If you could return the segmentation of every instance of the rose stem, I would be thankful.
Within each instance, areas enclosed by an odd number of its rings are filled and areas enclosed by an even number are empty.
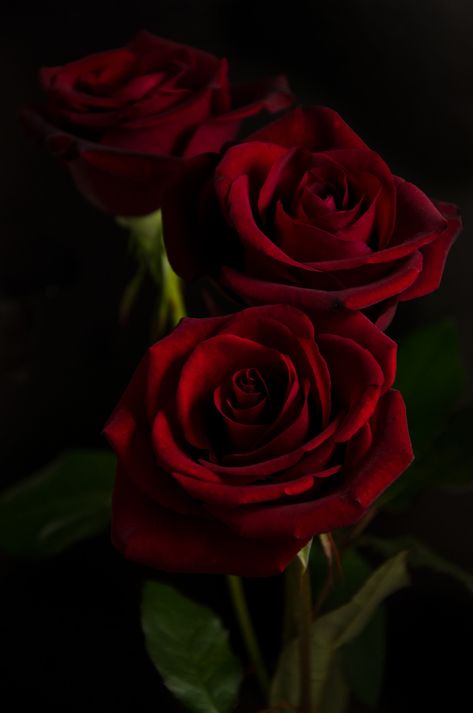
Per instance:
[[[300,713],[312,713],[311,700],[311,638],[312,616],[312,602],[310,578],[310,574],[308,568],[303,567],[300,562],[296,562],[299,571],[295,570],[299,580],[298,584],[299,598],[299,635],[300,657]]]
[[[298,628],[296,618],[297,607],[296,596],[296,583],[292,574],[292,568],[290,565],[286,570],[284,576],[284,608],[283,621],[282,640],[284,648],[292,639],[296,638]]]
[[[250,616],[241,578],[237,576],[227,576],[228,583],[234,609],[248,656],[251,662],[261,690],[266,701],[269,689],[269,678],[255,633],[252,621]]]

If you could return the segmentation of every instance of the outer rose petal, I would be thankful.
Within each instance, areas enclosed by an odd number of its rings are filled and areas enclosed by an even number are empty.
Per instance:
[[[198,514],[199,506],[187,496],[185,492],[178,486],[172,476],[156,467],[156,460],[149,439],[142,423],[138,423],[132,413],[123,408],[117,411],[107,425],[104,432],[118,457],[119,467],[132,474],[134,483],[145,497],[149,498],[161,506],[183,514]]]
[[[123,398],[128,400],[128,398],[133,399],[134,403],[144,400],[148,419],[152,419],[158,408],[163,406],[174,393],[176,380],[186,358],[201,341],[209,338],[221,327],[225,325],[227,317],[217,317],[204,319],[184,318],[170,335],[161,340],[150,348],[142,361],[143,366],[146,370],[147,377],[145,391],[136,391],[132,381]]]
[[[253,539],[246,540],[235,534],[217,520],[193,518],[188,516],[182,516],[158,506],[143,497],[123,472],[119,469],[113,498],[112,539],[114,544],[127,558],[147,566],[167,571],[228,574],[243,576],[270,576],[282,572],[304,544],[299,540],[285,538],[270,543]]]
[[[365,458],[349,477],[349,491],[351,496],[362,506],[366,508],[394,481],[405,471],[414,458],[408,430],[405,405],[401,394],[395,390],[390,390],[379,403],[379,407],[372,424],[372,447]]]
[[[88,142],[59,129],[41,117],[39,113],[27,111],[22,115],[28,129],[66,166],[81,193],[94,205],[99,209],[109,214],[124,216],[145,215],[160,207],[167,182],[177,175],[181,160],[175,157],[132,152],[109,147],[103,147],[99,144]]]
[[[384,374],[380,366],[371,353],[352,340],[332,334],[320,336],[319,341],[323,355],[327,363],[331,377],[335,399],[341,411],[345,410],[346,414],[342,421],[335,437],[337,441],[346,442],[363,426],[377,408],[380,394],[384,383]]]
[[[400,296],[400,301],[405,301],[426,295],[432,292],[438,288],[440,284],[449,251],[459,234],[462,228],[462,221],[458,215],[453,217],[449,216],[447,228],[431,242],[420,249],[423,259],[423,270],[414,284]]]
[[[258,141],[274,143],[287,148],[301,147],[314,151],[324,151],[345,148],[360,148],[367,149],[366,145],[335,111],[329,108],[321,106],[313,107],[298,107],[274,122],[248,137],[245,141]]]
[[[390,388],[394,382],[396,371],[397,344],[377,328],[373,324],[369,319],[359,312],[352,312],[345,310],[342,310],[329,314],[320,313],[312,316],[318,334],[336,334],[351,339],[361,345],[375,357],[385,376],[384,391]]]
[[[233,105],[234,109],[211,118],[199,126],[196,130],[185,150],[184,156],[191,157],[206,152],[218,152],[226,142],[235,138],[243,120],[264,110],[272,113],[280,111],[292,105],[294,100],[285,75],[279,75],[266,80],[245,85],[238,85],[233,89],[234,99]]]
[[[333,310],[345,307],[351,310],[361,310],[402,293],[416,281],[422,269],[422,255],[417,252],[393,264],[392,272],[382,278],[370,283],[351,288],[326,290],[291,284],[286,284],[269,279],[253,278],[244,273],[225,266],[220,271],[219,282],[233,293],[242,297],[248,304],[264,304],[281,301],[304,310]]]

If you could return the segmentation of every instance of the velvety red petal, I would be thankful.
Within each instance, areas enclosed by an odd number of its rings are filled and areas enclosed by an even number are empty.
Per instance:
[[[211,485],[179,473],[173,474],[176,480],[188,494],[200,502],[212,507],[217,506],[232,508],[259,503],[273,503],[281,498],[296,497],[312,488],[316,479],[329,477],[339,471],[339,465],[324,470],[301,474],[299,478],[294,478],[287,481],[281,480],[276,482],[264,481],[242,486],[237,484],[217,483]]]
[[[366,145],[335,111],[326,107],[317,106],[313,107],[298,107],[287,113],[279,119],[251,135],[247,141],[260,141],[274,143],[289,148],[296,146],[305,148],[314,151],[324,151],[341,148],[367,148]]]
[[[198,91],[176,98],[176,104],[165,109],[161,97],[162,88],[157,90],[158,98],[154,99],[152,94],[137,104],[134,112],[129,111],[127,119],[120,122],[113,122],[101,137],[100,142],[104,147],[115,147],[131,152],[142,152],[146,154],[169,155],[182,156],[181,144],[193,129],[208,118],[211,113],[214,94],[213,87],[206,87]],[[226,141],[224,136],[222,142]]]
[[[462,223],[460,217],[448,217],[448,227],[431,242],[420,249],[423,259],[423,269],[415,283],[400,296],[400,301],[405,301],[426,295],[437,289],[441,281],[446,261],[449,251],[459,234],[462,228]]]
[[[231,478],[242,478],[256,480],[285,471],[293,466],[297,463],[308,453],[314,453],[322,446],[332,438],[336,432],[340,421],[336,417],[325,429],[298,448],[284,455],[265,461],[259,462],[255,464],[242,466],[227,466],[202,460],[198,461],[204,466],[214,473],[226,479]]]
[[[336,402],[341,413],[345,413],[335,436],[336,441],[348,441],[368,420],[376,408],[385,380],[384,374],[378,363],[370,352],[351,339],[331,334],[324,334],[319,337],[319,342],[322,353],[327,363],[331,378]]]
[[[225,143],[235,138],[241,126],[242,121],[259,113],[264,110],[271,112],[279,111],[293,104],[293,98],[284,74],[276,77],[246,85],[240,85],[232,88],[232,109],[226,112],[210,118],[198,126],[186,147],[184,154],[188,158],[204,152],[218,152]]]
[[[127,558],[149,567],[167,571],[224,574],[243,576],[269,576],[280,573],[295,556],[304,543],[299,540],[283,538],[271,543],[252,539],[246,540],[238,536],[216,520],[185,517],[157,506],[143,498],[124,475],[119,474],[113,498],[112,539],[114,544]]]
[[[364,508],[369,507],[374,500],[395,480],[404,472],[413,460],[413,453],[408,430],[405,406],[401,394],[395,390],[390,390],[380,401],[378,410],[371,425],[372,431],[372,447],[365,458],[349,476],[349,492],[351,497]]]
[[[30,131],[46,144],[47,148],[62,161],[70,172],[78,188],[91,203],[104,212],[121,216],[145,215],[161,207],[163,192],[171,179],[179,170],[180,160],[174,157],[135,153],[100,146],[100,144],[84,141],[55,127],[35,112],[28,111],[23,113],[23,118]]]
[[[447,227],[447,221],[431,200],[416,186],[398,177],[395,177],[397,200],[396,222],[391,244],[394,246],[403,244],[415,237],[424,236],[433,236],[444,231]]]
[[[215,171],[215,190],[224,212],[229,192],[234,182],[245,178],[246,189],[255,187],[259,188],[264,182],[274,163],[276,163],[287,154],[286,150],[274,144],[258,143],[242,143],[228,149],[223,156]]]
[[[142,422],[124,406],[116,410],[104,429],[104,433],[112,446],[118,458],[118,468],[124,471],[144,496],[164,507],[183,514],[196,514],[198,508],[196,504],[177,484],[170,474],[159,469],[152,449],[148,431]]]
[[[341,489],[333,494],[317,498],[316,492],[314,498],[310,500],[310,492],[305,493],[306,501],[299,503],[291,503],[275,504],[271,507],[260,505],[256,505],[238,508],[212,508],[213,514],[220,519],[239,536],[251,538],[260,538],[268,541],[277,540],[282,537],[295,538],[300,538],[301,542],[321,533],[353,524],[364,514],[365,508],[354,499],[347,496]]]
[[[218,73],[222,60],[203,50],[179,43],[172,40],[155,35],[146,31],[138,31],[128,43],[128,48],[140,59],[142,72],[147,73],[176,59],[180,59],[182,64],[192,68],[192,74],[196,82],[200,84],[210,79]]]
[[[285,284],[269,279],[259,279],[227,267],[223,267],[220,273],[219,279],[222,285],[249,303],[258,304],[283,301],[287,304],[307,310],[334,310],[343,306],[352,310],[360,310],[401,293],[413,284],[422,270],[422,256],[417,252],[394,265],[392,271],[383,277],[367,284],[351,288],[326,290],[291,284]]]
[[[275,304],[267,307],[253,307],[238,313],[231,317],[221,333],[230,333],[258,341],[285,354],[289,354],[297,369],[298,373],[312,383],[312,397],[317,401],[320,408],[322,424],[327,426],[331,408],[330,387],[330,375],[314,339],[314,328],[308,316],[300,311],[288,306]]]
[[[360,313],[343,310],[330,313],[319,313],[314,315],[313,319],[317,335],[326,333],[338,335],[350,339],[364,347],[376,359],[384,374],[383,392],[387,390],[393,385],[396,373],[397,344],[375,326],[367,317]]]
[[[263,443],[258,444],[253,450],[244,451],[227,454],[222,458],[222,464],[229,467],[234,466],[240,467],[246,464],[250,465],[286,454],[300,447],[306,440],[310,427],[310,417],[309,406],[307,398],[308,385],[306,382],[304,392],[300,388],[299,398],[292,400],[282,418],[277,418],[273,426],[267,429]]]
[[[172,474],[175,472],[186,474],[194,478],[211,483],[218,483],[223,481],[222,477],[191,456],[187,452],[185,443],[183,444],[175,432],[175,423],[171,424],[169,416],[165,412],[159,411],[152,426],[152,437],[154,444],[154,452],[157,464],[165,471]]]
[[[333,529],[354,524],[386,487],[404,472],[413,458],[407,427],[404,404],[399,393],[392,390],[385,395],[380,403],[380,409],[372,424],[373,436],[372,446],[367,455],[356,468],[349,470],[341,480],[337,481],[334,492],[309,500],[310,492],[305,493],[306,502],[275,505],[271,508],[255,505],[242,508],[213,509],[214,514],[243,537],[259,537],[269,540],[283,536],[307,538]]]
[[[311,319],[303,312],[287,305],[276,303],[268,305],[252,307],[229,316],[226,324],[222,326],[221,334],[228,333],[255,339],[270,346],[278,345],[265,340],[265,324],[271,324],[271,329],[267,332],[269,339],[277,339],[278,334],[273,331],[280,324],[286,328],[285,335],[289,328],[292,336],[310,340],[314,339],[314,329]]]
[[[210,447],[207,419],[209,407],[213,399],[213,393],[225,377],[231,376],[236,371],[246,368],[268,369],[269,374],[274,369],[285,366],[282,357],[276,350],[261,345],[249,339],[229,334],[220,334],[203,342],[196,347],[182,368],[176,393],[176,403],[179,422],[187,442],[198,448],[205,449]]]
[[[289,216],[280,202],[278,202],[275,210],[274,227],[277,243],[285,253],[298,262],[309,262],[329,260],[333,262],[342,259],[370,255],[371,249],[363,242],[341,240],[335,235],[314,225],[308,224]]]
[[[151,423],[158,409],[162,409],[169,399],[173,400],[182,368],[186,359],[200,343],[214,335],[226,323],[227,317],[214,317],[204,319],[184,318],[171,333],[151,347],[143,359],[143,363],[147,373],[147,381],[145,393],[146,414]],[[131,396],[132,385],[124,398]]]

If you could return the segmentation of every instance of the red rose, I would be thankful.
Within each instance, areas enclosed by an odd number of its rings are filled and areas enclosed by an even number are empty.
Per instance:
[[[105,430],[119,460],[114,498],[112,527],[114,544],[130,559],[164,570],[264,576],[280,572],[313,535],[356,522],[380,493],[407,468],[412,458],[403,399],[391,386],[394,378],[396,345],[363,315],[346,313],[321,316],[314,325],[307,315],[291,306],[252,307],[230,316],[202,319],[186,319],[167,337],[153,346],[144,358]]]
[[[198,161],[169,196],[165,212],[165,237],[169,255],[175,270],[187,280],[201,272],[212,271],[220,285],[250,304],[264,304],[283,301],[310,310],[324,310],[342,306],[354,310],[364,310],[385,329],[398,303],[429,293],[438,288],[447,254],[462,225],[455,207],[442,203],[436,205],[415,186],[392,174],[380,157],[369,149],[333,110],[321,107],[294,110],[241,143],[229,149],[215,167],[218,159]]]
[[[266,109],[276,112],[292,103],[285,77],[277,77],[271,82],[233,87],[229,83],[227,62],[202,51],[141,32],[124,48],[96,54],[60,67],[44,68],[40,75],[42,88],[48,98],[44,113],[26,112],[26,122],[67,164],[79,188],[89,200],[101,209],[116,215],[143,215],[160,207],[162,190],[182,159],[208,151],[218,151],[223,144],[235,136],[243,119]]]

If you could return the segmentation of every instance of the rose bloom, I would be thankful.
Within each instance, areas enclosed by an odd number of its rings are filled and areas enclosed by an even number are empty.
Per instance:
[[[395,373],[396,344],[359,313],[340,313],[318,317],[314,322],[304,313],[290,306],[252,307],[230,316],[183,320],[172,333],[149,349],[104,431],[119,458],[113,503],[112,534],[115,546],[131,559],[162,570],[264,576],[281,572],[313,535],[355,523],[385,488],[405,470],[412,460],[404,403],[398,391],[391,389]]]
[[[230,148],[221,159],[205,157],[192,163],[167,198],[164,219],[166,245],[174,269],[187,280],[209,272],[223,288],[247,304],[267,304],[281,301],[310,310],[329,310],[343,306],[351,310],[363,310],[384,329],[392,318],[397,304],[430,293],[439,286],[447,254],[461,227],[456,208],[445,203],[434,203],[414,185],[392,174],[385,162],[365,144],[333,110],[321,107],[295,109],[241,143]]]
[[[78,187],[91,202],[104,211],[117,215],[143,215],[160,207],[163,187],[184,159],[208,151],[218,151],[226,141],[234,138],[243,119],[255,115],[264,109],[273,112],[288,106],[293,102],[284,76],[248,85],[233,86],[229,83],[227,62],[203,51],[141,32],[126,47],[93,55],[60,67],[42,69],[40,73],[41,86],[47,101],[44,111],[25,111],[25,122],[68,167]]]

